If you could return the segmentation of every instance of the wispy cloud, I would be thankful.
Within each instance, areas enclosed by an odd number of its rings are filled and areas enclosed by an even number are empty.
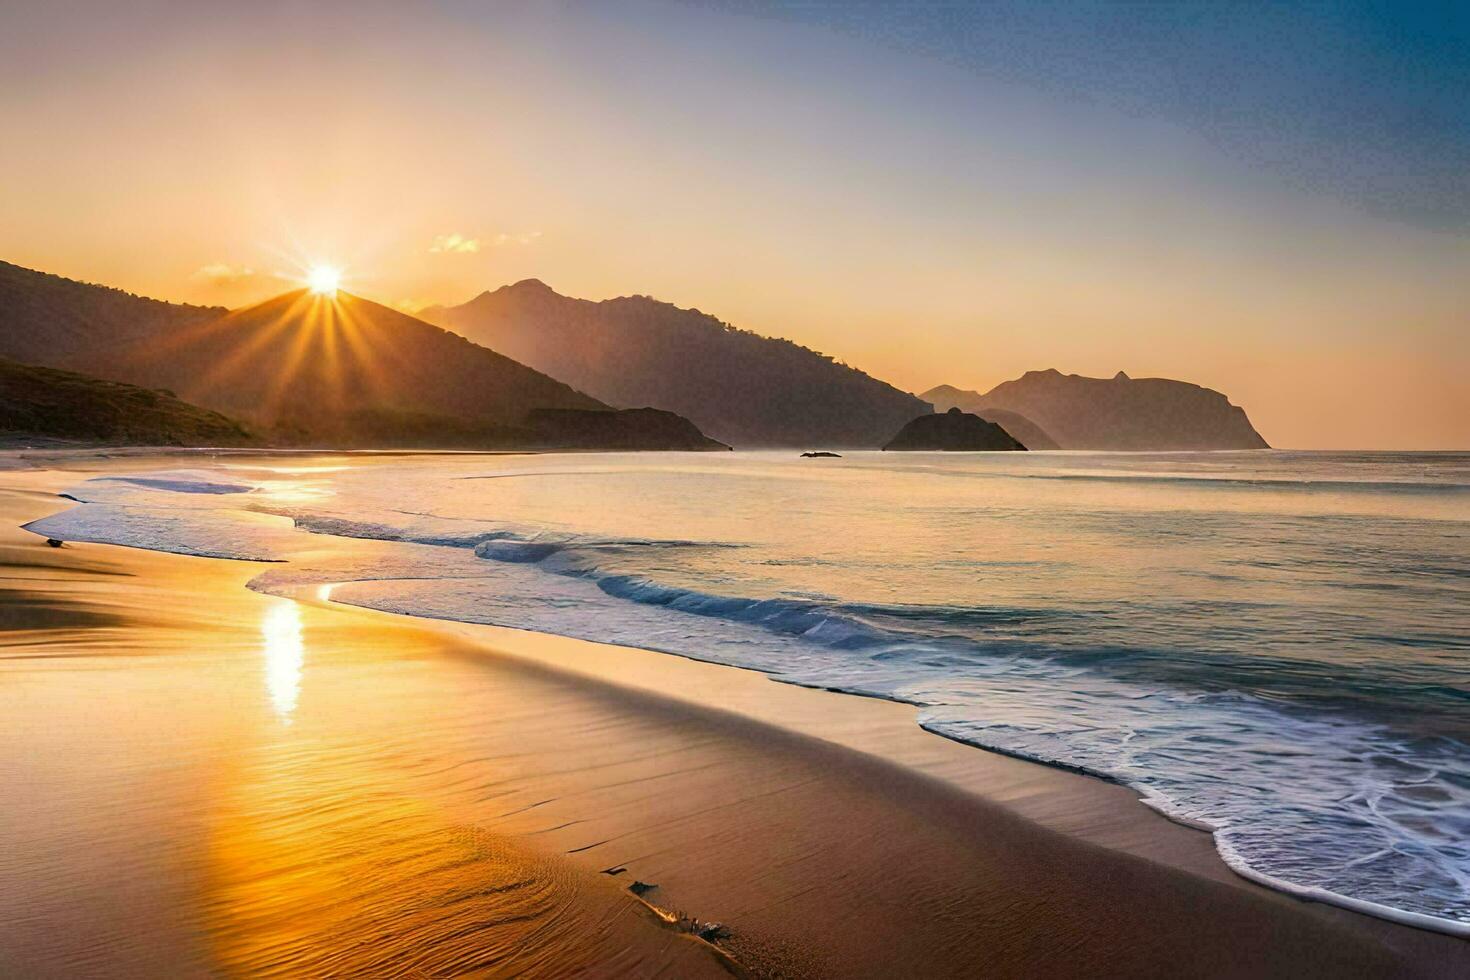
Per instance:
[[[493,241],[494,246],[499,247],[512,244],[527,245],[542,236],[540,230],[516,234],[506,233],[499,233]]]
[[[436,254],[457,254],[476,253],[489,248],[497,248],[515,245],[529,245],[542,236],[542,232],[537,230],[524,232],[502,232],[488,238],[470,237],[456,233],[437,236],[429,247],[428,252]]]
[[[225,263],[212,263],[201,267],[193,273],[193,278],[207,281],[216,285],[231,285],[255,276],[256,272],[252,268],[232,265]]]
[[[477,238],[471,238],[455,233],[436,237],[428,250],[432,253],[450,254],[455,253],[474,253],[480,251],[482,242]]]

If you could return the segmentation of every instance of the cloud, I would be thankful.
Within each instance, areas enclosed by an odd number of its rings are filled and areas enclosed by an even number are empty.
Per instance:
[[[513,233],[501,232],[490,238],[471,238],[457,233],[437,236],[428,249],[429,253],[442,254],[461,254],[476,253],[488,248],[497,248],[514,245],[528,245],[541,237],[542,231],[534,231]]]
[[[225,263],[212,263],[201,267],[193,273],[192,278],[205,280],[215,285],[232,285],[257,275],[254,269],[241,266],[235,266]]]
[[[427,251],[433,253],[474,253],[480,251],[481,243],[479,239],[462,236],[457,234],[441,235],[436,237]]]
[[[493,243],[495,247],[499,247],[511,244],[527,245],[540,237],[542,233],[538,231],[517,234],[501,233],[496,236]]]

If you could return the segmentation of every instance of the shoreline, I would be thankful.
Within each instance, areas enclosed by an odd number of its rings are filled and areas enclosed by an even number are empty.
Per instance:
[[[909,723],[923,733],[970,750],[1113,787],[1126,792],[1133,802],[1172,826],[1208,837],[1216,871],[1226,871],[1245,882],[1302,902],[1317,903],[1400,926],[1460,939],[1470,938],[1470,925],[1407,911],[1318,888],[1306,888],[1258,871],[1242,860],[1226,857],[1211,825],[1174,816],[1165,809],[1165,802],[1105,773],[1060,762],[1041,759],[961,738],[924,725],[917,716],[921,703],[881,694],[806,684],[766,673],[761,670],[680,653],[589,641],[562,635],[385,611],[329,598],[326,602],[359,611],[425,623],[431,628],[474,637],[482,631],[493,633],[479,641],[512,654],[539,658],[535,647],[546,638],[619,650],[623,655],[642,654],[670,658],[748,674],[774,684],[864,701],[882,702],[912,710]],[[1150,859],[1162,859],[1194,874],[1205,873],[1204,861],[1179,861],[1177,854],[1150,846],[1139,847],[1094,827],[1080,829],[1066,824],[1064,831]],[[506,639],[502,632],[535,638],[527,649],[525,640]],[[903,764],[878,753],[878,759],[898,765],[915,765],[912,761]],[[303,587],[304,591],[335,587],[344,583],[329,583],[324,586]],[[678,698],[673,684],[659,693]],[[1210,874],[1211,879],[1229,880],[1226,875]],[[968,791],[979,792],[976,787],[962,783]],[[295,601],[314,601],[303,594]],[[1045,817],[1037,817],[1039,823],[1047,824]],[[930,775],[921,767],[914,771]]]
[[[398,637],[430,633],[451,645],[436,656],[482,663],[577,695],[619,717],[659,716],[676,735],[689,726],[722,743],[722,763],[758,779],[760,767],[776,758],[831,782],[833,792],[850,795],[870,825],[918,831],[903,843],[921,867],[896,873],[936,891],[947,918],[901,915],[903,937],[889,937],[888,946],[931,957],[933,966],[977,966],[970,947],[926,933],[937,922],[985,933],[999,895],[1012,904],[1076,890],[1077,909],[1059,909],[1046,900],[1030,912],[1035,925],[1002,915],[1009,935],[1031,932],[983,962],[1004,972],[1050,964],[1046,947],[1060,935],[1072,935],[1095,966],[1161,969],[1165,948],[1174,957],[1224,957],[1216,967],[1296,963],[1297,971],[1327,973],[1333,955],[1307,952],[1322,942],[1336,944],[1361,973],[1405,971],[1431,975],[1470,961],[1470,944],[1263,888],[1239,876],[1218,855],[1213,837],[1139,805],[1140,795],[1126,786],[986,749],[920,728],[912,705],[788,684],[758,672],[685,657],[513,629],[413,618],[307,596],[294,601],[320,615]],[[760,952],[739,947],[754,935],[789,951],[792,930],[781,922],[793,914],[826,938],[803,952],[845,972],[887,949],[866,934],[887,931],[871,922],[818,925],[821,917],[866,918],[841,905],[842,883],[857,878],[863,905],[880,901],[884,878],[896,874],[879,856],[839,846],[849,864],[777,874],[787,913],[773,919],[738,880],[753,869],[709,854],[668,865],[655,853],[622,862],[630,874],[646,873],[703,918],[720,918],[733,932],[729,953],[759,974]],[[589,876],[611,868],[609,841],[650,835],[625,805],[589,807],[575,798],[597,793],[580,783],[575,794],[530,803],[539,825],[509,813],[492,822],[512,840],[531,834]],[[165,600],[167,592],[145,574],[172,563],[211,563],[231,570],[212,577],[242,587],[255,570],[229,559],[193,558],[96,544],[66,549],[135,568],[133,587]],[[772,820],[809,846],[845,829],[818,797],[786,814],[746,801],[756,812],[726,822]],[[1090,916],[1156,924],[1161,936],[1123,938],[1108,949]],[[4,485],[32,494],[25,511],[38,509],[49,471],[8,471]],[[730,783],[703,784],[677,767],[654,775],[717,802]],[[1219,907],[1201,914],[1159,907],[1159,892]],[[1133,909],[1102,908],[1086,894],[1116,888],[1120,880],[1131,884],[1112,897]],[[1231,936],[1241,930],[1272,941],[1269,950],[1241,950]],[[13,541],[14,490],[5,494],[6,545]],[[1026,858],[998,853],[986,840],[998,834]],[[609,766],[638,753],[648,743],[634,738]],[[1079,863],[1076,870],[1055,865],[1059,849]],[[695,849],[700,835],[686,828],[675,834]],[[956,853],[972,857],[971,866],[951,867]],[[51,483],[81,477],[49,470]],[[783,785],[772,792],[798,795],[795,786]],[[1141,940],[1142,952],[1115,946]],[[734,915],[707,912],[723,903]]]

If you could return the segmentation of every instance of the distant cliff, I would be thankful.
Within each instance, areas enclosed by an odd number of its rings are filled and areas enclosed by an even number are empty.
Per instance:
[[[1001,426],[1029,450],[1053,450],[1061,448],[1052,437],[1033,421],[1019,413],[1002,409],[981,406],[984,396],[977,392],[959,389],[949,385],[939,385],[919,396],[932,403],[936,412],[946,412],[951,408],[958,408],[962,411],[972,413]]]
[[[594,302],[562,296],[538,280],[527,280],[484,294],[461,306],[424,309],[421,316],[549,374],[616,407],[651,406],[684,415],[711,437],[736,446],[878,446],[908,420],[931,409],[928,403],[806,347],[734,328],[707,314],[638,295]]]
[[[187,403],[166,392],[91,377],[67,371],[18,363],[0,358],[0,433],[7,443],[33,436],[90,442],[156,446],[238,446],[253,443],[252,436],[239,423],[223,415]]]
[[[1026,447],[995,423],[951,407],[947,412],[919,416],[910,421],[882,448],[886,451],[1024,451]]]
[[[1004,410],[1017,413],[1034,422],[1063,449],[1158,450],[1262,449],[1270,447],[1252,426],[1243,409],[1230,403],[1222,393],[1187,382],[1159,378],[1131,379],[1121,371],[1111,379],[1090,378],[1047,370],[1028,372],[1020,378],[1002,383],[980,397],[975,406],[978,411]]]

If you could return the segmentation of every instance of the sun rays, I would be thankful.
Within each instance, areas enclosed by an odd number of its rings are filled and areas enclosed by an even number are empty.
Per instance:
[[[227,407],[256,423],[269,426],[313,416],[332,416],[364,402],[391,404],[399,342],[385,319],[397,315],[339,290],[329,295],[310,289],[303,289],[181,330],[176,336],[128,353],[132,361],[178,360],[197,366],[190,383],[179,390],[186,397],[221,389],[250,391],[250,399]]]

